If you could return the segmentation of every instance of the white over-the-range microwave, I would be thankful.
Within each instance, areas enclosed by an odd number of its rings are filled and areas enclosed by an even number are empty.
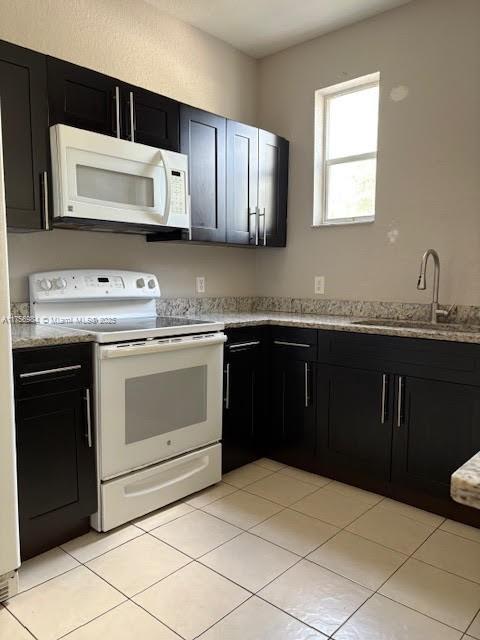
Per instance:
[[[187,230],[191,228],[188,182],[188,159],[186,155],[63,125],[55,125],[50,128],[52,159],[54,221],[56,226],[74,226],[102,230],[113,230],[137,232],[154,232],[173,228]]]

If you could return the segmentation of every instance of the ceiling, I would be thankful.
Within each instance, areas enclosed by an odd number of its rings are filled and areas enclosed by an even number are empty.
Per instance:
[[[408,2],[410,0],[146,0],[151,4],[166,13],[223,40],[238,49],[255,58],[260,58],[312,38],[351,24]]]

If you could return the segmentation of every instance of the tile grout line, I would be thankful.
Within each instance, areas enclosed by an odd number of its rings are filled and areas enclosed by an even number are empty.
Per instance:
[[[28,634],[29,634],[36,640],[40,640],[37,635],[36,635],[11,611],[10,610],[3,602],[1,608],[3,608],[16,620],[18,624],[26,630]]]
[[[218,516],[210,513],[208,511],[204,511],[204,508],[222,499],[239,492],[242,491],[250,495],[255,496],[272,503],[281,508],[275,514],[271,515],[255,524],[250,528],[246,529],[239,527],[240,531],[232,538],[218,545],[212,549],[206,552],[197,558],[193,558],[181,550],[153,535],[151,532],[164,526],[189,514],[184,514],[175,518],[168,522],[153,528],[148,531],[143,530],[142,528],[132,523],[129,523],[139,529],[140,533],[129,540],[123,542],[92,558],[83,562],[80,561],[67,551],[61,547],[59,547],[63,552],[72,557],[75,561],[79,563],[78,565],[49,579],[21,593],[25,593],[38,586],[76,569],[80,566],[85,566],[88,570],[122,595],[126,599],[121,603],[96,616],[91,620],[75,628],[83,626],[125,603],[127,601],[131,601],[136,605],[143,609],[139,604],[135,602],[132,598],[137,596],[145,591],[178,571],[194,562],[198,562],[199,564],[216,573],[223,578],[243,589],[245,591],[250,593],[250,596],[236,607],[226,614],[212,625],[195,637],[197,638],[204,633],[217,624],[235,610],[247,602],[253,597],[257,597],[275,608],[308,627],[317,630],[294,616],[266,600],[257,594],[258,592],[265,588],[270,584],[299,563],[304,560],[317,566],[321,566],[325,569],[355,584],[372,591],[371,595],[353,612],[349,618],[336,629],[334,633],[337,633],[340,628],[374,595],[392,578],[395,573],[403,567],[408,560],[412,558],[425,564],[436,568],[457,577],[467,580],[473,584],[479,584],[474,581],[463,577],[435,566],[413,557],[413,554],[417,552],[420,547],[438,530],[440,529],[445,520],[444,518],[431,532],[423,542],[419,544],[411,554],[403,554],[407,556],[402,564],[375,590],[372,590],[359,583],[333,571],[327,567],[325,567],[308,559],[307,556],[320,548],[353,523],[367,513],[372,510],[375,506],[380,505],[385,498],[381,497],[380,501],[372,505],[365,511],[356,518],[342,528],[337,527],[331,523],[326,522],[314,516],[309,516],[308,514],[304,514],[328,525],[333,526],[339,529],[333,536],[331,536],[321,544],[316,547],[312,550],[303,555],[296,553],[260,536],[252,531],[252,529],[288,509],[289,509],[297,513],[302,513],[292,508],[296,503],[300,502],[303,498],[313,494],[316,491],[324,488],[335,481],[331,480],[321,487],[311,484],[312,487],[315,487],[315,490],[290,505],[281,505],[273,501],[248,491],[250,485],[263,479],[261,478],[240,488],[225,482],[228,486],[233,487],[234,491],[227,495],[216,499],[200,507],[195,507],[189,504],[192,508],[191,514],[197,510],[201,511],[212,517],[213,517],[232,526],[237,526]],[[131,597],[127,596],[122,592],[85,564],[111,551],[124,545],[131,541],[140,537],[146,534],[162,542],[176,551],[181,553],[191,560],[190,562],[169,574],[138,593]],[[294,555],[298,557],[297,561],[274,578],[256,592],[252,592],[241,585],[238,584],[207,565],[204,564],[199,560],[209,553],[214,551],[225,544],[226,544],[245,533],[248,533],[262,540]],[[405,606],[410,609],[445,626],[465,634],[465,638],[468,631],[468,629],[472,622],[470,622],[465,632],[450,626],[425,614],[403,604],[398,602],[392,598],[378,594],[402,606]],[[390,550],[397,551],[397,553],[402,553],[371,540],[353,532],[348,532],[354,535],[358,536],[383,547]],[[280,468],[282,469],[272,470],[273,472],[263,477],[265,478],[270,477],[284,469],[285,467]],[[163,624],[166,624],[161,620],[159,619],[147,610],[145,610],[149,615]],[[428,525],[420,521],[401,514],[404,517],[408,518],[420,524]],[[15,617],[13,613],[6,607],[8,612],[24,627],[23,623]],[[468,540],[470,539],[465,537],[445,531],[451,535]],[[290,476],[287,474],[282,474],[295,479],[294,476]],[[75,630],[70,630],[66,635],[73,632]],[[305,482],[306,485],[311,483]],[[188,502],[183,501],[186,505]],[[265,466],[261,468],[267,469]],[[337,493],[341,495],[341,491]],[[477,616],[475,615],[472,621]],[[324,635],[323,632],[318,632]],[[168,625],[164,625],[168,628]],[[175,630],[174,633],[178,633]],[[25,627],[30,632],[27,627]],[[37,637],[33,634],[34,637]]]
[[[351,614],[336,630],[332,636],[336,634],[365,604],[377,594],[382,597],[385,597],[391,601],[401,606],[403,606],[432,620],[456,631],[460,631],[434,618],[427,616],[423,613],[406,605],[384,595],[379,592],[382,587],[411,559],[413,555],[439,528],[443,522],[434,528],[427,538],[414,549],[412,553],[408,555],[403,563],[368,597],[366,601]]]

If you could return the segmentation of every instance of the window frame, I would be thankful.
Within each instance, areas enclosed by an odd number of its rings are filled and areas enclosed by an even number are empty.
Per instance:
[[[314,148],[314,204],[313,227],[318,227],[344,225],[367,224],[375,222],[375,209],[372,216],[363,216],[331,219],[327,218],[328,188],[328,171],[331,166],[370,159],[378,159],[378,137],[376,151],[340,157],[335,159],[327,159],[327,150],[329,127],[329,113],[328,102],[334,98],[374,87],[380,87],[380,72],[371,74],[315,91],[315,125]]]

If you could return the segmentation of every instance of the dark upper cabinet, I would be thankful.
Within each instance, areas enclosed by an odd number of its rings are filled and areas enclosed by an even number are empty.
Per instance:
[[[289,142],[274,134],[234,121],[227,121],[227,243],[246,244],[261,246],[285,246],[288,187],[288,166]]]
[[[49,167],[47,89],[45,56],[5,42],[0,42],[0,100],[1,106],[7,224],[10,229],[33,230],[48,228],[48,172]]]
[[[51,124],[61,123],[107,135],[120,137],[124,139],[132,140],[132,134],[135,141],[146,145],[178,151],[179,137],[179,108],[177,102],[169,98],[122,82],[116,79],[86,68],[53,58],[48,58],[48,84],[50,119]]]
[[[123,112],[122,119],[123,125],[122,136],[139,143],[151,146],[175,151],[179,150],[179,105],[176,101],[164,96],[133,86],[123,86],[121,91]]]
[[[185,105],[180,106],[180,151],[188,155],[189,159],[189,177],[190,183],[192,240],[204,241],[225,242],[226,238],[226,129],[226,119],[222,117]]]
[[[120,83],[113,78],[89,69],[60,60],[48,57],[48,89],[50,124],[64,124],[88,130],[107,135],[121,136],[123,124],[120,91]]]
[[[287,140],[267,131],[259,130],[259,156],[258,168],[259,172],[258,187],[259,228],[260,245],[281,247],[286,246],[287,205],[288,191],[288,178],[289,144]]]
[[[227,120],[227,140],[226,144],[227,154],[227,242],[241,244],[259,244],[258,211],[258,129],[238,122]]]
[[[88,396],[92,383],[89,345],[32,349],[14,352],[15,398],[20,539],[21,555],[25,559],[42,552],[84,532],[89,529],[89,517],[97,508],[95,456]]]
[[[401,376],[396,379],[395,387],[396,395],[396,406],[394,422],[392,481],[402,486],[448,499],[450,494],[450,475],[480,449],[480,388],[431,379],[423,379],[407,376]]]
[[[224,370],[224,401],[222,443],[222,467],[224,473],[257,459],[260,455],[264,441],[266,385],[265,367],[266,363],[264,329],[256,328],[249,330],[231,330],[227,332],[228,340],[225,347]]]
[[[390,474],[390,463],[392,432],[392,411],[391,376],[375,371],[323,365],[319,365],[317,371],[317,420],[319,440],[319,455],[323,472],[327,474],[332,473],[348,481],[354,473],[357,478],[363,476],[366,483],[372,480],[388,481]]]

